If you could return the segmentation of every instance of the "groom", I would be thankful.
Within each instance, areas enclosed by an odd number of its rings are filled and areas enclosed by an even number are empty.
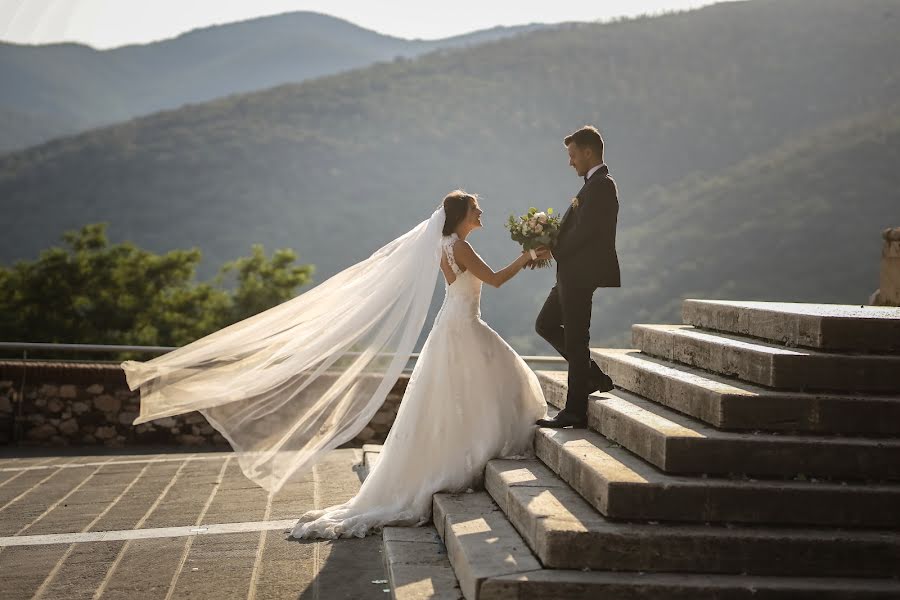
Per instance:
[[[557,242],[551,253],[557,262],[557,278],[536,321],[536,331],[554,347],[568,362],[568,390],[565,408],[553,419],[539,419],[536,424],[546,427],[586,427],[588,396],[595,391],[608,391],[614,388],[612,381],[590,357],[589,343],[592,296],[597,287],[620,287],[620,274],[615,245],[618,205],[616,185],[604,161],[604,143],[596,127],[586,126],[566,137],[564,141],[570,159],[569,163],[584,180],[584,184],[563,216]]]

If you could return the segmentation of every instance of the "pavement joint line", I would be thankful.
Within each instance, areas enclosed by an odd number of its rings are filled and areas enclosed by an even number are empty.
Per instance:
[[[30,523],[21,528],[15,535],[17,536],[22,534],[23,532],[37,523],[69,497],[76,492],[99,472],[105,465],[100,465],[76,486],[62,497],[46,509],[42,514],[37,517]],[[113,459],[111,458],[106,463]]]
[[[82,530],[82,534],[89,532],[91,528],[105,516],[128,492],[146,472],[153,463],[147,463],[143,468],[116,498],[99,514],[86,526]],[[70,543],[66,551],[46,577],[39,588],[35,593],[32,600],[40,600],[43,596],[54,579],[75,547],[74,543]],[[4,549],[0,546],[0,550]]]
[[[199,528],[224,478],[226,470],[233,457],[229,455],[223,463],[217,478],[217,484],[213,486],[208,498],[195,522],[195,528]],[[178,567],[174,571],[165,600],[171,600],[179,577],[187,560],[194,537],[190,536],[186,541]]]
[[[33,485],[14,498],[12,499],[2,506],[0,506],[0,512],[1,512],[14,503],[25,496],[29,493],[37,488],[58,473],[63,469],[59,468],[37,483]]]
[[[260,538],[258,543],[248,591],[247,600],[255,600],[259,574],[259,566],[261,562],[265,544],[266,536],[268,529],[262,529],[260,533]],[[272,506],[273,494],[268,494],[264,517],[264,522],[271,523],[288,523],[288,527],[293,521],[289,520],[275,521],[269,521]]]
[[[120,550],[101,583],[94,592],[93,600],[99,600],[103,595],[114,573],[124,556],[130,544],[131,539],[126,539],[125,543]],[[145,513],[140,520],[133,529],[140,529],[144,523],[155,510],[169,491],[174,485],[184,468],[188,464],[188,460],[184,459],[181,463],[164,490],[157,498],[153,504]]]
[[[0,488],[11,482],[16,479],[22,475],[26,473],[26,471],[22,471],[18,473],[16,473],[16,474],[0,483]]]
[[[51,545],[67,543],[103,542],[182,537],[201,535],[217,535],[224,534],[262,532],[289,527],[296,523],[296,519],[283,519],[285,520],[259,521],[206,524],[201,527],[194,525],[157,528],[118,530],[61,534],[46,534],[0,537],[0,547],[18,546]]]
[[[35,465],[23,467],[0,467],[0,472],[25,471],[59,468],[75,468],[104,465],[139,464],[145,463],[186,461],[197,460],[220,460],[224,459],[229,455],[219,455],[217,456],[197,456],[189,458],[174,458],[123,460],[108,462],[69,463],[52,465]],[[59,457],[50,457],[52,459]]]

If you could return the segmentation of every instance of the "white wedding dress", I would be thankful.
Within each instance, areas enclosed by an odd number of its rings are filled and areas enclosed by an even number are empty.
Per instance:
[[[456,277],[452,285],[445,280],[445,299],[415,366],[394,423],[384,443],[379,459],[355,496],[347,502],[303,514],[289,535],[296,538],[362,537],[387,525],[418,526],[430,521],[434,492],[461,492],[481,485],[486,461],[496,457],[533,456],[531,447],[536,420],[546,416],[547,406],[537,377],[521,357],[480,318],[481,281],[468,271],[462,272],[454,260],[452,245],[459,237],[455,234],[442,238],[442,248]]]

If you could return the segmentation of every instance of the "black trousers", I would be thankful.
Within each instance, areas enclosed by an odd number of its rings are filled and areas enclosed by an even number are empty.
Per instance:
[[[565,285],[558,281],[552,288],[536,321],[536,332],[554,347],[568,362],[568,389],[564,413],[586,418],[588,396],[591,390],[590,383],[605,378],[605,374],[590,357],[590,327],[593,292],[596,288],[585,288]]]

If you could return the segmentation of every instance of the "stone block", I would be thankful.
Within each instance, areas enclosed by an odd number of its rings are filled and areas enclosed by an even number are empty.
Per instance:
[[[61,422],[58,428],[61,433],[65,435],[70,436],[78,432],[79,426],[77,420],[73,418],[70,418]]]
[[[121,407],[121,400],[108,394],[103,394],[98,396],[94,400],[94,407],[99,410],[105,412],[117,412]]]
[[[186,415],[183,420],[185,424],[189,424],[189,425],[205,423],[207,422],[205,418],[201,413],[197,412],[193,412]]]
[[[622,446],[666,472],[679,474],[742,475],[784,478],[792,478],[800,475],[825,479],[900,481],[900,439],[880,438],[770,434],[721,431],[645,399],[621,390],[607,393],[594,395],[589,401],[588,416],[590,428]]]
[[[79,415],[86,413],[90,410],[90,405],[86,402],[81,401],[77,401],[72,403],[71,409],[74,414]]]
[[[132,412],[127,411],[119,413],[118,418],[118,422],[122,425],[131,425],[138,416],[138,412]]]
[[[636,350],[608,349],[592,349],[592,356],[597,363],[613,380],[616,386],[701,420],[721,429],[829,434],[866,434],[880,436],[900,434],[900,395],[848,394],[774,390],[653,357]],[[561,386],[559,393],[565,394],[566,381],[554,379],[549,372],[539,372],[545,392],[552,386]]]
[[[103,426],[98,428],[94,431],[94,435],[97,439],[104,440],[108,440],[116,436],[116,427],[107,426]]]
[[[26,436],[29,440],[38,441],[44,441],[49,439],[57,434],[57,429],[53,425],[47,424],[41,424],[27,430]]]
[[[100,384],[93,384],[86,388],[86,393],[93,395],[97,395],[103,393],[104,389],[104,386]]]
[[[610,518],[625,520],[735,523],[900,528],[900,515],[896,509],[900,504],[900,485],[857,484],[853,485],[819,482],[684,477],[667,475],[592,431],[581,429],[554,430],[542,428],[535,433],[536,455],[603,515]]]
[[[793,349],[727,334],[717,334],[684,325],[633,325],[632,332],[634,346],[650,355],[773,388],[789,390],[830,390],[838,392],[866,392],[881,393],[900,392],[900,355],[862,355],[831,353],[802,349]]]
[[[71,384],[68,384],[60,386],[59,395],[60,398],[69,399],[75,399],[78,395],[77,386]]]
[[[683,323],[701,328],[757,338],[792,347],[796,346],[833,351],[881,353],[900,352],[900,308],[853,305],[730,301],[687,299],[682,304]]]
[[[37,393],[40,395],[46,397],[59,396],[59,388],[57,385],[49,384],[43,384],[38,388]]]

